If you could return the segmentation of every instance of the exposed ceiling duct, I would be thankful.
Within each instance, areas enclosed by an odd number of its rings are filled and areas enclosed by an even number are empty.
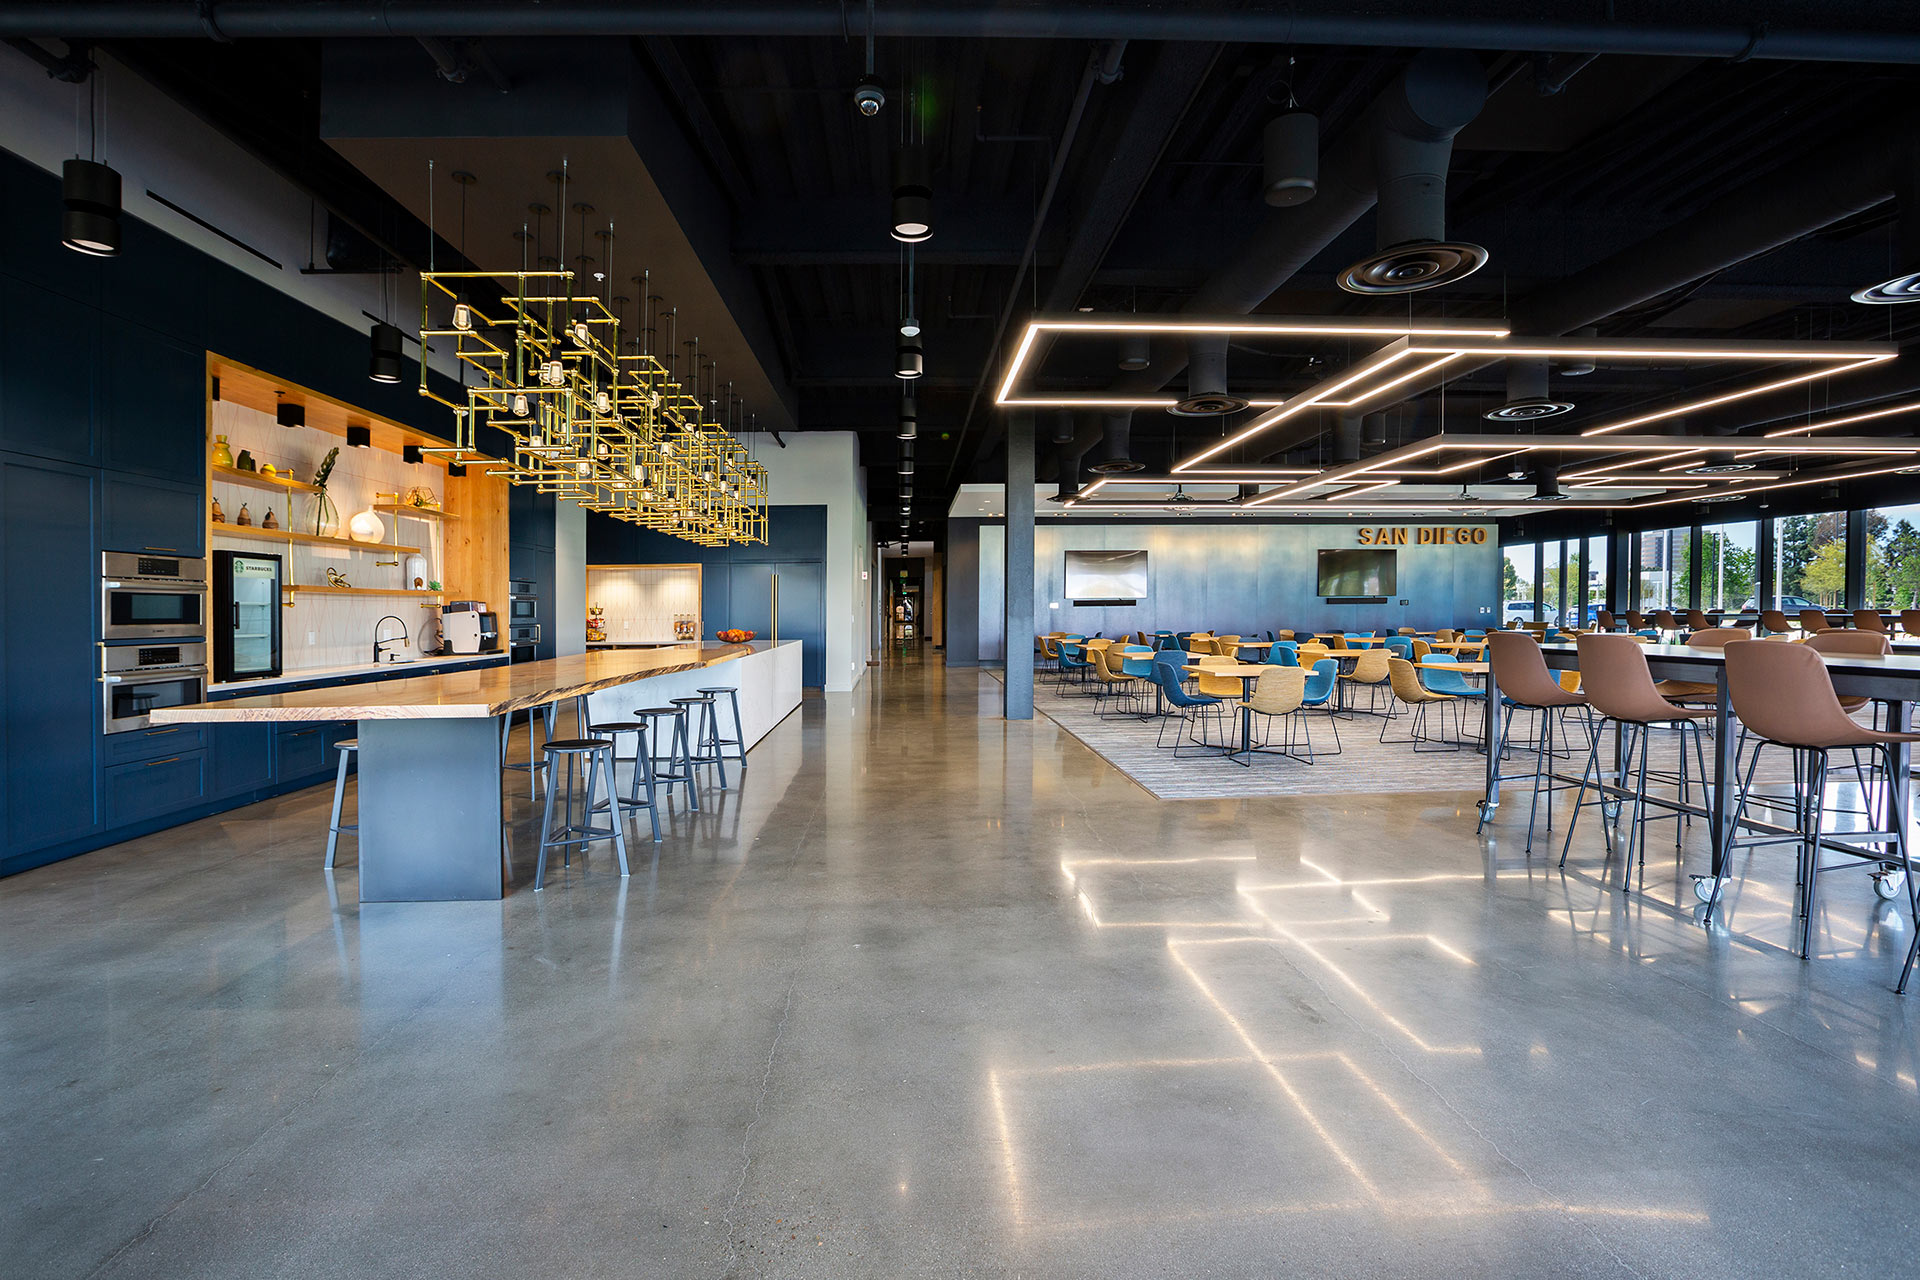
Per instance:
[[[1090,465],[1088,469],[1099,474],[1123,474],[1144,470],[1144,464],[1132,458],[1130,432],[1132,417],[1130,412],[1123,411],[1104,414],[1101,421],[1102,453],[1101,460]]]
[[[1226,336],[1209,334],[1195,337],[1188,342],[1188,395],[1171,406],[1169,412],[1182,416],[1205,417],[1234,413],[1246,408],[1249,402],[1244,398],[1232,395],[1228,390],[1226,361],[1228,344]]]
[[[1056,492],[1049,500],[1062,503],[1079,492],[1083,451],[1070,442],[1055,444],[1052,454],[1053,465],[1051,469],[1056,483]]]
[[[1382,136],[1410,129],[1422,139],[1451,138],[1477,115],[1486,95],[1485,74],[1472,54],[1429,51],[1418,53],[1371,104],[1364,118],[1332,153],[1321,157],[1318,189],[1312,201],[1267,213],[1263,226],[1228,263],[1213,274],[1188,301],[1185,312],[1206,315],[1249,315],[1374,205],[1377,192],[1376,149],[1395,150]],[[1187,362],[1187,351],[1174,344],[1162,344],[1156,358],[1145,369],[1122,376],[1113,384],[1117,396],[1152,395],[1178,376]],[[1081,441],[1090,447],[1094,439],[1083,430]]]
[[[1348,292],[1372,295],[1407,293],[1447,285],[1475,272],[1488,260],[1484,247],[1445,239],[1446,190],[1454,135],[1462,125],[1477,116],[1486,98],[1486,81],[1476,58],[1469,53],[1421,54],[1433,63],[1430,72],[1410,84],[1409,93],[1383,101],[1373,137],[1373,157],[1378,195],[1376,253],[1345,269],[1336,280]]]
[[[1573,402],[1551,398],[1548,393],[1548,365],[1545,359],[1513,359],[1507,363],[1507,401],[1487,411],[1483,416],[1490,421],[1505,423],[1523,423],[1561,415],[1572,411],[1575,406]]]

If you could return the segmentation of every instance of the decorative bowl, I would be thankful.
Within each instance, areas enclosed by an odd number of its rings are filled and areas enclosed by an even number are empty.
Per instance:
[[[722,630],[716,633],[716,638],[725,643],[735,644],[749,642],[757,635],[753,630],[737,629]]]

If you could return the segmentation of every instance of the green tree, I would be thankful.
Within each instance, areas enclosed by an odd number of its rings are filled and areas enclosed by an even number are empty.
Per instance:
[[[1801,581],[1806,593],[1823,607],[1831,607],[1840,602],[1844,594],[1846,578],[1846,560],[1844,544],[1836,540],[1827,540],[1816,549],[1801,575]]]
[[[1814,519],[1806,516],[1793,516],[1782,519],[1778,524],[1776,533],[1780,570],[1776,590],[1782,596],[1807,594],[1804,573],[1813,553]]]
[[[1887,534],[1881,555],[1887,606],[1897,608],[1920,608],[1920,529],[1903,519]]]
[[[1512,601],[1527,598],[1522,594],[1524,586],[1511,559],[1502,557],[1503,572],[1502,601]]]

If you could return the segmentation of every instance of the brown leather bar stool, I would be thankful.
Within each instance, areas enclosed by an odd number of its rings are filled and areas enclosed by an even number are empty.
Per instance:
[[[1495,631],[1489,635],[1489,658],[1494,680],[1502,697],[1505,714],[1501,742],[1511,742],[1511,726],[1517,710],[1530,710],[1539,714],[1535,747],[1536,762],[1532,773],[1501,776],[1501,781],[1530,778],[1532,783],[1526,852],[1531,853],[1543,777],[1548,797],[1547,830],[1551,831],[1553,790],[1568,789],[1570,784],[1556,782],[1547,761],[1552,752],[1551,721],[1557,713],[1563,721],[1568,711],[1577,708],[1587,715],[1588,701],[1583,694],[1567,690],[1547,667],[1540,647],[1521,635]],[[1476,834],[1483,830],[1490,815],[1483,803]]]
[[[1827,616],[1822,610],[1809,608],[1800,610],[1798,614],[1800,629],[1810,635],[1832,629]]]
[[[1697,609],[1687,609],[1686,613],[1687,627],[1693,631],[1701,631],[1709,629],[1715,625],[1704,611]]]
[[[1912,873],[1907,844],[1907,797],[1888,792],[1885,824],[1880,830],[1825,832],[1823,790],[1832,749],[1872,749],[1880,753],[1888,777],[1894,776],[1894,748],[1920,742],[1920,733],[1877,730],[1858,725],[1842,707],[1818,651],[1805,645],[1757,644],[1730,647],[1726,655],[1729,694],[1735,711],[1760,743],[1742,781],[1732,824],[1736,837],[1747,808],[1755,765],[1765,745],[1787,746],[1804,766],[1807,781],[1795,834],[1732,841],[1730,848],[1785,842],[1799,844],[1798,954],[1807,957],[1819,872],[1854,863],[1820,865],[1822,850],[1832,844],[1860,844],[1868,847],[1842,850],[1858,862],[1877,865],[1876,888],[1883,898],[1893,896],[1883,888],[1897,874],[1904,880],[1915,930],[1896,990],[1904,993],[1920,947],[1920,887]],[[1724,885],[1716,880],[1708,896],[1709,917],[1719,900]]]
[[[1678,620],[1670,609],[1659,609],[1650,614],[1647,621],[1648,625],[1661,632],[1668,635],[1678,632],[1681,628]]]
[[[1776,609],[1762,609],[1759,614],[1759,625],[1767,632],[1773,634],[1786,634],[1796,629],[1795,623],[1789,620],[1783,611]]]
[[[1639,631],[1646,625],[1646,615],[1640,611],[1630,609],[1624,614],[1629,631]]]
[[[1857,630],[1885,634],[1888,630],[1878,610],[1869,609],[1854,609],[1852,613],[1853,627]]]
[[[1583,689],[1594,712],[1589,760],[1582,777],[1559,866],[1564,867],[1582,807],[1633,800],[1633,815],[1622,870],[1622,890],[1629,889],[1637,850],[1643,875],[1647,805],[1667,809],[1675,822],[1675,849],[1681,848],[1683,808],[1687,798],[1685,735],[1691,729],[1703,787],[1707,779],[1699,736],[1698,718],[1714,715],[1713,710],[1681,707],[1661,696],[1651,676],[1642,646],[1631,636],[1591,635],[1578,637],[1578,659]],[[1680,731],[1679,803],[1647,796],[1649,739],[1655,727],[1673,727]],[[1634,769],[1632,759],[1636,737],[1639,746],[1638,783],[1629,789],[1608,786],[1600,775],[1599,743],[1608,719],[1626,728],[1627,734],[1619,767],[1624,774]],[[1613,840],[1603,810],[1602,837],[1611,853]],[[1586,800],[1590,776],[1600,797],[1595,801]]]
[[[1610,633],[1616,629],[1617,621],[1613,612],[1602,608],[1596,615],[1596,623],[1600,630]]]
[[[1661,680],[1655,686],[1662,696],[1673,701],[1683,703],[1716,705],[1718,696],[1717,683],[1673,680]],[[1713,628],[1709,627],[1691,633],[1686,643],[1689,648],[1721,648],[1730,643],[1743,642],[1752,638],[1748,632],[1740,628]]]
[[[1907,609],[1900,612],[1900,626],[1902,631],[1910,636],[1920,636],[1920,609]]]

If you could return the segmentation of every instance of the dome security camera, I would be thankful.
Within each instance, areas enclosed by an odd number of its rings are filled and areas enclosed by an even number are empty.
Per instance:
[[[884,87],[877,77],[868,74],[860,80],[854,92],[854,102],[861,115],[870,118],[876,116],[887,101]]]

